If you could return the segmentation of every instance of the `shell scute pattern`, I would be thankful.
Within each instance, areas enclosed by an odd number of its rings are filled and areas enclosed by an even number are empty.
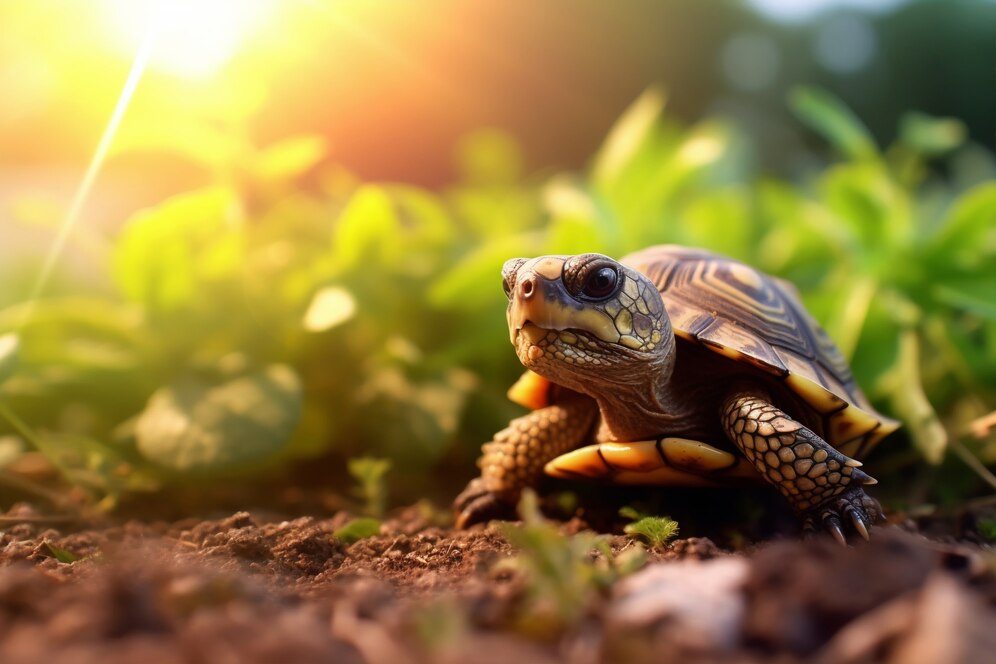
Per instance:
[[[746,362],[782,380],[823,418],[831,443],[848,451],[850,456],[861,456],[883,437],[897,428],[898,424],[876,412],[855,382],[847,362],[825,331],[805,310],[794,287],[778,279],[770,277],[740,262],[701,250],[663,244],[624,257],[621,262],[647,275],[658,287],[676,335],[687,341],[701,344],[735,361]]]

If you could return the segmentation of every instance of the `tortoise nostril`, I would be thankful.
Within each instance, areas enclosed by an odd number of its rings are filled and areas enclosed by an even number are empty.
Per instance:
[[[519,290],[522,297],[527,299],[532,297],[535,290],[535,278],[531,276],[524,279],[520,282]]]

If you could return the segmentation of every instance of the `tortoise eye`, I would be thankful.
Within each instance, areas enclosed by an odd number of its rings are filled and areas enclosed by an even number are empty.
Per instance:
[[[582,291],[585,296],[595,299],[601,299],[610,295],[614,292],[618,279],[618,273],[614,268],[606,266],[592,271],[586,278]]]
[[[511,286],[507,278],[502,278],[502,287],[505,294],[507,298],[511,299]]]

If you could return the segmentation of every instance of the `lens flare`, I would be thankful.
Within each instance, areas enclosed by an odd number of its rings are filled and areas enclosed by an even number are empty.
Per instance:
[[[46,256],[37,279],[26,303],[19,327],[23,328],[30,320],[33,315],[35,306],[46,286],[75,228],[95,182],[106,159],[112,143],[137,87],[146,69],[158,35],[154,26],[150,26],[142,36],[126,80],[96,149],[78,186],[66,214],[61,223],[53,243]]]
[[[270,17],[275,7],[275,0],[105,0],[105,11],[111,32],[123,51],[134,54],[150,25],[155,25],[158,34],[156,48],[150,59],[150,67],[184,78],[206,78],[217,72],[234,56],[240,45]]]

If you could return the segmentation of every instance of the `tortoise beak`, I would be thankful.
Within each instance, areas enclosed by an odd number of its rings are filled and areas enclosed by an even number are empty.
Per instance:
[[[535,272],[531,271],[520,276],[512,293],[507,312],[507,318],[511,344],[515,344],[519,333],[529,324],[544,330],[578,330],[590,333],[604,341],[612,343],[619,341],[620,335],[611,318],[603,312],[575,301],[566,291],[560,279],[549,279]]]

